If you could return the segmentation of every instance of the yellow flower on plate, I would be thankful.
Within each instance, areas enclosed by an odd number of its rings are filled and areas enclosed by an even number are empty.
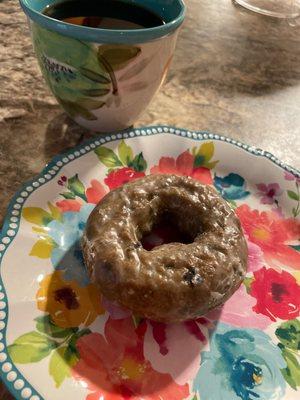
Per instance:
[[[80,325],[89,326],[97,317],[105,312],[101,303],[101,296],[98,290],[94,285],[90,284],[84,287],[80,287],[76,281],[64,281],[62,271],[55,271],[55,272],[44,277],[44,278],[40,283],[40,287],[36,295],[37,303],[39,310],[49,313],[53,322],[58,326],[63,328],[76,327]]]

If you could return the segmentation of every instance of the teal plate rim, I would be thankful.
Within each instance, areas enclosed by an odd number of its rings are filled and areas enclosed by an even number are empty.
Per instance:
[[[28,399],[31,400],[45,400],[24,377],[17,367],[14,364],[7,353],[6,338],[6,332],[9,310],[7,297],[1,274],[1,261],[9,245],[11,244],[19,229],[23,204],[28,196],[40,187],[53,179],[60,172],[61,168],[70,162],[92,151],[100,145],[122,139],[161,134],[172,134],[176,136],[186,137],[197,141],[210,140],[222,141],[233,145],[253,155],[266,158],[276,165],[300,178],[300,170],[294,168],[281,161],[271,153],[249,145],[223,135],[215,134],[205,131],[195,131],[169,126],[159,125],[125,130],[121,132],[103,135],[94,137],[71,149],[65,153],[55,156],[40,173],[31,180],[27,182],[19,189],[10,202],[0,235],[0,348],[0,377],[3,383],[13,396],[18,400]]]

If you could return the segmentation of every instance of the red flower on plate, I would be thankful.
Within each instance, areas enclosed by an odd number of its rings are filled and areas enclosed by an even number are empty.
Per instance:
[[[185,151],[176,158],[170,157],[161,157],[159,161],[158,165],[154,166],[150,169],[151,174],[174,174],[182,176],[189,176],[205,184],[212,184],[213,180],[211,174],[210,169],[203,167],[194,167],[195,158],[189,151]]]
[[[90,181],[91,186],[86,189],[86,195],[88,203],[96,204],[103,198],[106,193],[106,191],[102,184],[98,181],[98,180],[94,179]]]
[[[109,187],[110,190],[114,189],[128,182],[145,176],[145,172],[139,172],[129,167],[122,167],[124,168],[117,169],[110,172],[104,180],[105,184]]]
[[[256,312],[268,316],[272,321],[276,321],[276,318],[287,320],[294,319],[298,317],[300,313],[300,288],[294,276],[285,271],[278,272],[272,268],[268,269],[264,267],[261,269],[254,272],[254,280],[251,286],[250,294],[257,299],[257,304],[252,308]]]
[[[288,242],[294,241],[300,239],[300,223],[295,219],[284,219],[274,212],[263,212],[256,210],[251,210],[248,205],[242,205],[235,210],[240,220],[244,230],[251,242],[257,244],[263,251],[265,260],[270,264],[274,265],[282,264],[296,269],[300,269],[300,252],[299,252],[288,245]]]
[[[93,178],[90,182],[90,186],[86,189],[77,177],[76,182],[80,184],[81,192],[78,192],[78,187],[75,185],[68,187],[69,192],[60,194],[65,197],[67,194],[71,195],[75,198],[67,198],[63,200],[56,202],[56,206],[63,212],[73,211],[74,212],[79,212],[81,208],[85,201],[92,204],[96,204],[103,198],[106,193],[106,188],[97,180]]]
[[[56,206],[61,210],[59,211],[66,212],[72,211],[75,212],[79,212],[83,203],[81,200],[71,199],[66,199],[64,200],[58,201],[56,202]]]
[[[94,333],[81,337],[77,342],[77,348],[80,354],[80,360],[73,368],[73,375],[77,381],[81,382],[82,386],[87,387],[91,392],[86,399],[89,400],[151,400],[181,400],[186,398],[189,394],[189,388],[187,384],[183,385],[177,384],[168,373],[160,373],[154,370],[149,362],[144,358],[143,347],[146,324],[141,324],[136,331],[131,317],[126,319],[116,320],[109,319],[105,326],[105,337],[98,333]]]

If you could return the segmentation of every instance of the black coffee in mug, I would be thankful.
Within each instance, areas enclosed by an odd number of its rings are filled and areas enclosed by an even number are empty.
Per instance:
[[[159,15],[148,9],[140,5],[124,0],[67,0],[47,6],[44,10],[43,14],[52,18],[72,24],[85,26],[95,28],[128,30],[133,29],[152,28],[165,24]]]

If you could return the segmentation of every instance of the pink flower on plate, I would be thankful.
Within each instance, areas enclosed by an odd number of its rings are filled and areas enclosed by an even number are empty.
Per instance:
[[[295,179],[297,183],[300,184],[300,180],[299,176],[298,178],[293,174],[289,172],[286,171],[284,174],[284,178],[289,181],[295,181]]]
[[[281,196],[283,192],[278,183],[273,183],[267,184],[261,183],[256,185],[256,186],[259,191],[257,194],[262,197],[261,198],[260,200],[261,204],[271,204],[278,203],[277,197]]]
[[[144,343],[144,351],[145,357],[151,364],[154,369],[161,373],[169,373],[178,385],[183,385],[194,379],[198,372],[201,359],[200,350],[208,347],[207,341],[208,335],[208,325],[211,323],[205,318],[199,318],[198,321],[187,321],[183,323],[171,324],[156,323],[152,321],[147,321],[147,328]]]
[[[248,272],[251,271],[251,272],[255,271],[259,269],[263,266],[264,262],[263,257],[263,253],[260,247],[246,238],[247,239],[248,249]]]
[[[252,308],[256,305],[256,300],[247,293],[246,288],[243,283],[238,290],[234,293],[232,297],[228,299],[221,309],[221,313],[219,321],[232,325],[236,327],[245,328],[251,328],[264,329],[268,327],[271,322],[269,318],[264,315],[255,313]],[[216,312],[220,310],[214,310],[207,316],[214,318]]]
[[[136,329],[131,318],[115,320],[110,319],[105,323],[104,335],[97,333],[92,333],[81,337],[77,342],[76,346],[80,356],[80,360],[72,369],[72,375],[81,385],[90,391],[85,400],[181,400],[186,399],[189,395],[189,388],[188,384],[180,385],[175,382],[169,373],[162,373],[154,369],[144,355],[144,338],[146,325],[142,324]]]
[[[115,320],[127,318],[131,316],[131,311],[125,309],[121,307],[117,304],[103,297],[102,300],[102,305],[104,308],[109,314],[111,319],[117,319]]]

